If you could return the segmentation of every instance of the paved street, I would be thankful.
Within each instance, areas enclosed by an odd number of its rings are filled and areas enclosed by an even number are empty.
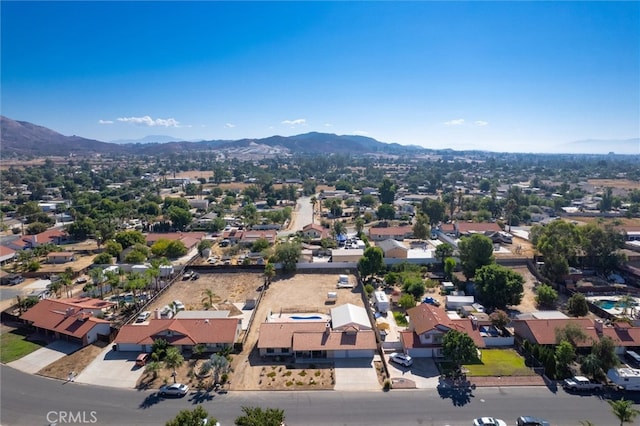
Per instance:
[[[486,415],[502,418],[513,424],[519,415],[536,415],[547,418],[555,426],[577,426],[580,420],[587,419],[600,426],[617,424],[606,401],[597,396],[579,396],[566,394],[561,390],[555,393],[544,387],[523,388],[481,388],[465,390],[405,390],[385,392],[340,392],[336,391],[266,392],[235,392],[211,395],[192,393],[182,399],[161,399],[153,392],[99,387],[77,383],[68,383],[25,374],[6,366],[1,366],[2,386],[0,390],[0,402],[2,406],[0,422],[3,426],[26,426],[48,424],[46,417],[48,413],[61,411],[86,412],[94,411],[97,418],[96,425],[154,425],[163,424],[180,410],[194,407],[200,404],[223,425],[232,425],[244,406],[278,407],[285,411],[287,426],[346,425],[350,426],[393,425],[469,426],[473,418]],[[629,394],[625,396],[638,402],[640,395]]]

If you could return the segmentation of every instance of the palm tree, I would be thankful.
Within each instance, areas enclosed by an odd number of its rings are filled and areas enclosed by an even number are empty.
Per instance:
[[[164,361],[165,368],[173,370],[173,375],[174,383],[176,383],[176,378],[177,374],[176,369],[180,367],[184,362],[184,358],[180,352],[176,347],[171,347],[167,349]]]
[[[271,284],[272,277],[273,278],[276,274],[275,265],[269,262],[265,264],[264,273],[265,279],[267,286]]]
[[[206,289],[201,293],[206,297],[203,297],[202,301],[205,306],[205,308],[209,308],[213,306],[213,299],[216,295],[215,294],[210,288]]]
[[[513,199],[509,199],[505,207],[505,210],[507,217],[509,229],[509,233],[511,230],[511,219],[513,214],[516,210],[518,206],[517,205],[516,201]]]
[[[318,202],[318,201],[315,195],[310,198],[310,202],[312,205],[312,224],[314,223],[315,211],[316,206]]]
[[[158,373],[162,367],[159,361],[150,361],[145,367],[145,373],[149,373],[152,374],[152,380],[156,380]]]
[[[100,297],[103,298],[103,284],[105,280],[104,272],[103,271],[100,267],[92,268],[89,272],[89,276],[91,277],[92,281],[95,286],[99,286],[100,293]]]
[[[622,307],[624,316],[627,316],[627,311],[628,309],[633,307],[636,303],[635,298],[629,295],[622,295],[618,300],[615,306]]]
[[[611,405],[613,414],[620,420],[620,426],[623,426],[624,423],[632,423],[637,415],[640,414],[640,410],[633,408],[633,401],[622,399],[615,401],[610,400],[606,401]]]
[[[66,297],[69,298],[71,297],[70,292],[70,288],[72,284],[71,278],[65,273],[63,273],[58,280],[62,286],[64,286],[66,294]]]

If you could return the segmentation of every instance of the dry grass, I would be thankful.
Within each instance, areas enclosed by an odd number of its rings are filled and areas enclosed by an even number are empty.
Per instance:
[[[97,342],[81,349],[56,361],[39,371],[38,374],[49,377],[60,379],[67,379],[70,371],[74,371],[77,375],[86,368],[102,351],[107,344],[106,342]]]
[[[279,365],[263,366],[260,371],[260,376],[258,382],[259,390],[326,390],[333,389],[335,382],[335,377],[334,368],[328,364],[297,364],[293,365]]]
[[[640,189],[640,182],[628,180],[629,179],[588,179],[588,183],[595,186],[604,188],[608,187],[624,189],[630,190],[635,189]]]

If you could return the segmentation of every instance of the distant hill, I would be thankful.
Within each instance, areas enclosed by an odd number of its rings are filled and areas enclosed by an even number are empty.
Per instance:
[[[562,145],[567,148],[566,152],[575,153],[581,153],[606,154],[610,153],[632,155],[636,155],[640,154],[640,138],[634,138],[630,139],[615,139],[611,140],[595,139],[591,139],[575,141]]]
[[[75,136],[65,136],[47,128],[27,122],[13,120],[0,115],[0,145],[3,158],[26,156],[68,156],[69,154],[88,155],[99,153],[115,153],[120,151],[117,145],[107,143]]]
[[[109,141],[110,143],[121,144],[139,144],[156,143],[160,143],[177,142],[182,141],[182,139],[164,135],[149,135],[139,139],[121,139]]]
[[[197,142],[179,141],[167,136],[149,136],[139,140],[121,140],[111,143],[88,139],[77,136],[65,136],[50,129],[27,122],[14,120],[0,116],[1,144],[2,154],[4,158],[31,156],[67,156],[72,153],[78,155],[111,154],[171,154],[185,152],[215,151],[223,154],[252,156],[299,154],[358,154],[375,153],[398,154],[425,150],[419,147],[384,143],[371,138],[355,135],[341,135],[313,132],[288,137],[274,136],[258,139],[222,140],[205,140]]]

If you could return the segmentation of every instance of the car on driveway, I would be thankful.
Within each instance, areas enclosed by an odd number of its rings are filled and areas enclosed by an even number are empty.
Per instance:
[[[173,303],[176,313],[180,311],[182,311],[186,309],[184,304],[179,300],[174,300]]]
[[[406,367],[408,367],[412,365],[413,364],[413,360],[411,356],[401,353],[393,352],[395,353],[390,354],[390,360],[394,362],[402,365]]]
[[[143,311],[137,316],[136,321],[138,323],[148,320],[151,315],[151,312],[149,311]]]
[[[564,380],[562,385],[565,390],[569,390],[574,392],[579,391],[583,391],[602,390],[603,386],[601,383],[595,382],[583,376],[573,376],[575,377],[568,378]]]
[[[160,396],[177,396],[181,397],[186,395],[190,388],[186,385],[181,383],[173,383],[175,384],[164,385],[160,388],[159,392]]]
[[[516,425],[517,423],[517,426],[550,426],[550,423],[547,421],[536,417],[530,416],[522,416],[517,419]]]
[[[507,426],[507,423],[503,420],[491,417],[483,417],[479,418],[475,418],[473,422],[473,426]]]

